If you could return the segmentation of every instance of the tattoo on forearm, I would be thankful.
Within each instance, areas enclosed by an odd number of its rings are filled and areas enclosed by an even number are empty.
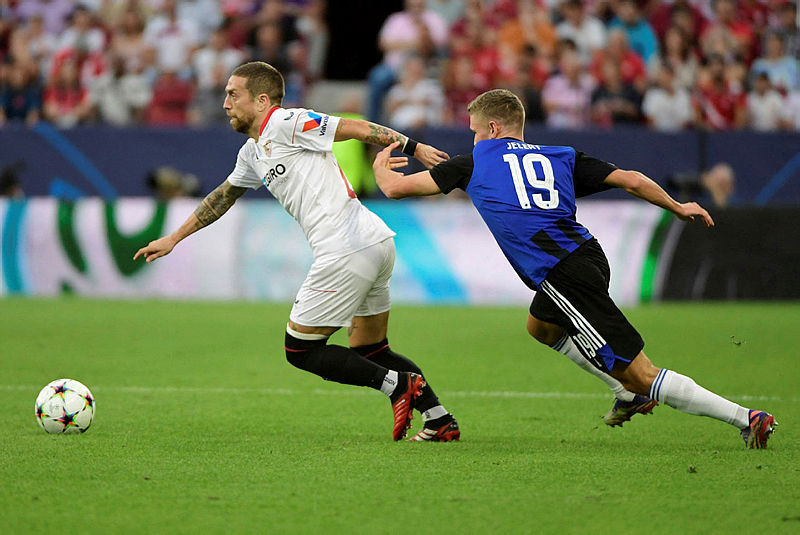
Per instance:
[[[395,131],[386,127],[372,123],[369,123],[370,134],[367,135],[364,140],[367,142],[383,146],[387,146],[396,141],[402,143],[405,141],[406,137]]]
[[[228,187],[221,185],[209,194],[196,209],[194,213],[199,222],[198,228],[202,228],[212,223],[221,217],[235,202],[244,192],[246,188]]]

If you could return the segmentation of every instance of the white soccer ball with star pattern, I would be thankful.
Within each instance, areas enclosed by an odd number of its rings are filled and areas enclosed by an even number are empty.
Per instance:
[[[66,434],[83,433],[89,428],[93,420],[95,412],[95,400],[88,388],[78,381],[64,378],[53,381],[40,391],[35,403],[35,413],[37,422],[46,432],[54,434]]]

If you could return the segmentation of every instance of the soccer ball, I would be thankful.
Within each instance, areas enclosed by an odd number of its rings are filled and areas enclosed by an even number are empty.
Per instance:
[[[64,378],[53,381],[41,390],[35,402],[35,414],[37,422],[47,433],[62,434],[84,433],[91,426],[95,412],[95,400],[88,388],[78,381]]]

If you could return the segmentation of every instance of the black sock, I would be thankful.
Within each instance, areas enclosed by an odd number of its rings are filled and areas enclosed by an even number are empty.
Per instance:
[[[380,390],[384,379],[389,370],[374,362],[365,359],[359,354],[349,348],[335,345],[327,345],[327,339],[317,340],[304,340],[296,338],[287,333],[285,337],[285,347],[287,360],[296,367],[315,374],[326,380],[350,385],[365,386]]]
[[[376,364],[386,368],[398,371],[411,372],[424,376],[420,368],[411,360],[406,357],[391,350],[389,346],[388,339],[384,340],[375,344],[353,347],[352,349],[366,359]],[[422,413],[431,408],[440,405],[438,398],[435,394],[430,384],[426,384],[421,393],[415,402],[415,408]]]

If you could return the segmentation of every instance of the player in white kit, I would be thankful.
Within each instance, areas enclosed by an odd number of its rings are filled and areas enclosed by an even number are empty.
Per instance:
[[[444,441],[457,440],[461,435],[454,417],[443,407],[415,363],[390,349],[387,338],[390,305],[389,286],[395,255],[393,232],[381,219],[360,203],[332,152],[332,142],[353,139],[385,146],[399,141],[405,153],[415,157],[429,168],[447,159],[447,154],[379,125],[365,121],[341,118],[301,108],[287,109],[280,107],[284,94],[284,82],[280,72],[264,62],[250,62],[236,68],[228,81],[224,106],[233,129],[250,137],[238,153],[236,166],[224,182],[208,195],[180,228],[140,249],[133,259],[143,256],[148,263],[169,253],[179,241],[220,218],[248,188],[265,187],[300,224],[312,248],[314,262],[297,295],[286,329],[285,346],[287,361],[326,380],[378,389],[390,398],[394,414],[393,440],[401,440],[410,426],[414,407],[423,415],[424,427],[412,440]],[[349,348],[326,343],[329,337],[341,327],[347,327]]]

